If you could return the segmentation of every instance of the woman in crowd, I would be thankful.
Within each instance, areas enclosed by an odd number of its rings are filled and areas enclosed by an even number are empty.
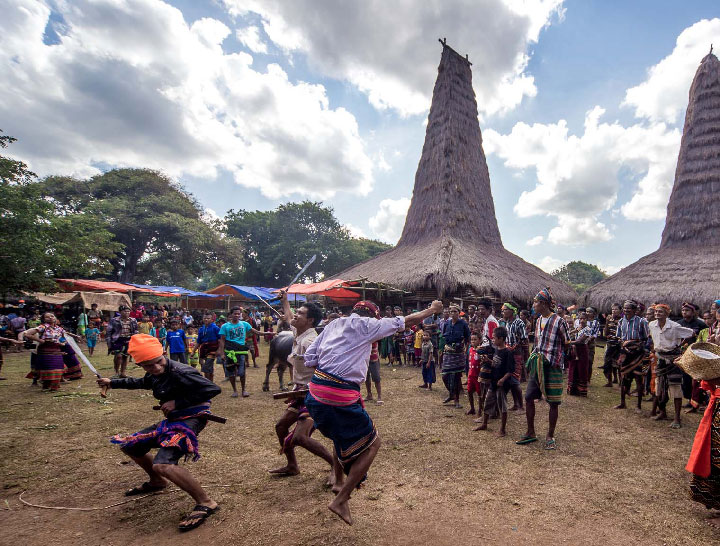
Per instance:
[[[64,376],[68,379],[78,379],[82,377],[80,365],[74,352],[66,343],[66,336],[71,336],[80,339],[79,337],[66,331],[58,324],[54,313],[47,312],[42,315],[42,325],[25,331],[24,338],[38,342],[36,368],[37,379],[42,385],[43,390],[57,391]]]

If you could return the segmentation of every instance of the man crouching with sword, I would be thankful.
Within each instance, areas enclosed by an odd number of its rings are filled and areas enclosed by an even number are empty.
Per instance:
[[[146,372],[143,378],[97,379],[98,386],[116,389],[151,389],[161,405],[156,408],[162,410],[166,419],[129,436],[115,436],[110,441],[120,444],[123,451],[148,474],[150,480],[125,492],[125,496],[131,496],[162,490],[171,482],[190,495],[196,504],[192,511],[179,525],[181,532],[197,528],[210,515],[218,510],[218,503],[211,499],[199,483],[186,468],[177,465],[181,457],[199,459],[197,436],[204,428],[208,420],[225,421],[209,413],[210,399],[220,394],[221,389],[192,367],[170,360],[163,355],[163,347],[157,338],[143,334],[136,334],[129,339],[128,352]],[[154,458],[148,452],[154,448],[159,448]]]

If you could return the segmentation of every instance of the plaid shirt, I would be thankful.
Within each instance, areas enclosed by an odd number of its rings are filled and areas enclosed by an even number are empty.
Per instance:
[[[636,316],[629,320],[625,317],[621,318],[618,324],[617,331],[617,336],[621,341],[636,340],[646,341],[649,335],[649,328],[647,320],[645,318]]]
[[[553,313],[549,317],[543,328],[543,317],[538,317],[536,324],[535,337],[535,345],[533,352],[539,353],[548,360],[553,367],[562,367],[564,362],[564,347],[569,338],[567,323],[558,315]]]
[[[527,341],[528,336],[526,330],[525,324],[523,320],[517,317],[507,326],[508,332],[508,337],[507,342],[509,345],[514,346],[519,343],[523,341]]]

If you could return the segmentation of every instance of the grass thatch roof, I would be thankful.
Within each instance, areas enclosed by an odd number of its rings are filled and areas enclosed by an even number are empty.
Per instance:
[[[496,219],[488,169],[485,158],[469,61],[444,44],[428,120],[424,145],[416,174],[413,194],[402,235],[396,247],[339,274],[338,278],[366,278],[374,282],[387,283],[410,290],[435,288],[440,295],[448,295],[464,287],[471,287],[475,292],[527,302],[543,287],[550,286],[560,301],[573,301],[577,296],[570,287],[503,248]]]
[[[645,303],[662,302],[670,304],[676,312],[684,301],[692,301],[702,306],[720,297],[720,247],[718,209],[714,204],[720,204],[720,60],[710,52],[702,61],[692,82],[673,188],[668,205],[666,223],[659,250],[641,259],[590,288],[584,295],[585,302],[604,309],[614,302],[631,296]]]

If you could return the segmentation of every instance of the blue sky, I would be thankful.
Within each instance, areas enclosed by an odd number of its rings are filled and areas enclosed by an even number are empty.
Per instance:
[[[113,166],[157,167],[179,179],[211,213],[222,216],[229,209],[270,209],[285,201],[322,199],[353,232],[393,243],[400,233],[424,139],[425,122],[441,48],[436,38],[446,36],[450,45],[470,58],[500,231],[507,249],[549,270],[574,258],[596,263],[611,272],[658,248],[673,177],[688,92],[696,67],[713,42],[720,44],[717,1],[440,0],[423,2],[398,1],[161,0],[0,0],[0,10],[10,15],[0,20],[0,84],[7,100],[0,104],[1,129],[20,140],[10,151],[40,173],[88,176]]]

